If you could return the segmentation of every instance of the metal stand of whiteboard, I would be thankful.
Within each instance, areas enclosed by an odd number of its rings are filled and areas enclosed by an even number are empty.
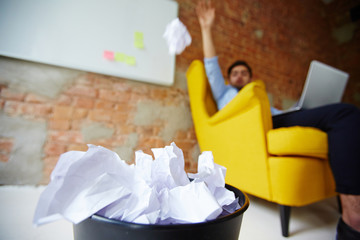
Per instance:
[[[169,54],[167,44],[163,36],[167,24],[178,16],[178,5],[176,1],[166,0],[65,0],[58,1],[45,0],[0,0],[0,55],[86,71],[168,86],[174,84],[175,56]]]

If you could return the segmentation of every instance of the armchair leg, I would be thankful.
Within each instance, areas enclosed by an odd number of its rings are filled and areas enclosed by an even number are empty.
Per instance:
[[[281,222],[282,234],[284,237],[288,237],[289,233],[289,224],[291,208],[290,206],[280,205],[279,204],[280,212],[280,218]]]

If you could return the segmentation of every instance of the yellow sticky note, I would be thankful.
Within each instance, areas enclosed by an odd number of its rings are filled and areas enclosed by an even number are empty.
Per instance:
[[[142,32],[137,31],[137,32],[134,33],[134,46],[139,49],[143,49],[144,47],[144,36]]]
[[[125,60],[126,64],[127,64],[131,66],[135,66],[136,64],[136,58],[132,56],[126,56]]]
[[[115,51],[115,56],[114,57],[115,61],[124,62],[125,62],[126,55],[122,53],[116,52]]]
[[[134,44],[135,47],[139,49],[143,49],[144,48],[144,44],[143,41],[135,41]]]
[[[135,41],[136,40],[143,40],[143,33],[138,31],[137,30],[134,34]]]

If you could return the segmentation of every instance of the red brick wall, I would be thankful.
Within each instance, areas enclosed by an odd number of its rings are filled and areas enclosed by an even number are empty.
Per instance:
[[[223,72],[235,59],[245,59],[253,68],[254,76],[266,82],[268,91],[273,97],[275,106],[281,108],[285,99],[295,100],[300,94],[306,76],[310,61],[316,59],[350,72],[351,77],[344,101],[360,106],[360,80],[359,55],[360,41],[359,21],[355,22],[356,30],[350,41],[340,44],[332,37],[333,29],[348,23],[348,10],[360,2],[352,0],[336,0],[326,6],[321,0],[297,0],[291,1],[269,0],[224,0],[215,2],[217,16],[214,31],[214,38]],[[186,90],[177,84],[171,87],[164,87],[95,74],[88,73],[81,76],[70,86],[61,93],[57,99],[48,99],[32,93],[17,92],[5,85],[0,85],[0,110],[10,116],[21,116],[25,118],[47,122],[47,137],[43,151],[44,171],[42,183],[47,183],[51,172],[60,154],[70,150],[87,150],[86,144],[80,130],[85,123],[98,122],[115,131],[112,137],[91,142],[111,149],[124,144],[132,133],[136,133],[138,137],[136,149],[150,153],[150,148],[163,147],[173,141],[184,151],[187,171],[195,171],[197,162],[192,160],[197,144],[193,128],[177,131],[173,139],[166,143],[160,135],[160,131],[166,124],[165,120],[158,121],[149,126],[139,126],[134,124],[137,103],[144,101],[157,101],[163,104],[175,106],[181,103],[188,106],[188,98]],[[188,28],[193,40],[192,44],[176,60],[176,82],[182,84],[186,81],[184,76],[187,68],[193,59],[202,59],[202,48],[200,30],[195,13],[196,0],[179,0],[179,18]],[[0,162],[8,161],[13,145],[13,139],[0,137]]]
[[[13,139],[9,138],[5,138],[1,137],[0,140],[0,162],[7,162],[9,161],[9,157],[11,153],[12,147],[13,149],[13,143],[14,145]]]

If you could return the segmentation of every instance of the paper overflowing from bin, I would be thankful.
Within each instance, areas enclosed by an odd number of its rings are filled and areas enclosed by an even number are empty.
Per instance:
[[[185,25],[181,22],[179,18],[175,18],[177,19],[172,20],[166,27],[163,37],[166,39],[170,54],[181,54],[184,50],[185,48],[191,44],[192,39]]]
[[[211,152],[203,152],[198,158],[198,174],[186,174],[184,167],[184,159],[182,150],[172,143],[164,148],[153,148],[154,160],[152,156],[139,151],[135,152],[135,164],[129,165],[114,152],[101,146],[89,145],[87,152],[75,151],[67,152],[61,155],[58,162],[51,175],[51,181],[40,196],[33,220],[35,226],[44,224],[61,219],[65,219],[75,224],[80,222],[96,214],[112,219],[123,221],[146,224],[163,224],[196,223],[216,219],[219,215],[232,213],[240,208],[234,193],[225,188],[225,168],[215,163]]]

